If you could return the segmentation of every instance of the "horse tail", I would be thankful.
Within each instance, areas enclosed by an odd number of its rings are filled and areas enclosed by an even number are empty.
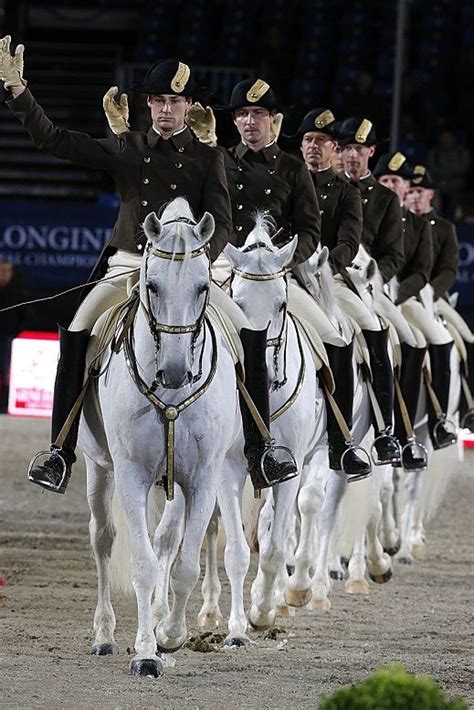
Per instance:
[[[110,580],[112,589],[124,595],[130,595],[134,594],[134,590],[131,579],[131,567],[130,562],[131,552],[128,531],[118,497],[116,491],[113,496],[112,507],[112,513],[115,530],[116,532],[112,549],[110,563]],[[160,519],[163,507],[162,496],[157,486],[152,486],[148,498],[148,507],[147,511],[148,527],[149,531],[153,533]]]

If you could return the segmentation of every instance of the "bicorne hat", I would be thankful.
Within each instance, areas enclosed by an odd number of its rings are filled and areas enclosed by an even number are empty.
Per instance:
[[[343,121],[339,126],[338,132],[339,134],[339,143],[343,146],[351,144],[358,144],[369,147],[374,146],[378,143],[386,141],[378,141],[375,130],[371,121],[365,118],[352,117]]]
[[[175,59],[167,59],[154,63],[148,71],[142,84],[138,86],[133,87],[133,90],[141,93],[158,95],[163,94],[167,95],[172,94],[179,96],[192,97],[196,94],[198,88],[194,80],[190,67],[186,64]]]
[[[245,79],[236,84],[232,91],[229,104],[222,106],[216,106],[217,109],[232,111],[243,107],[250,106],[261,107],[270,110],[280,111],[282,108],[278,101],[274,92],[270,85],[262,79]]]
[[[414,187],[420,187],[428,189],[436,189],[436,185],[433,180],[430,174],[424,165],[415,165],[412,173],[411,182]]]
[[[406,180],[410,180],[413,175],[412,169],[408,163],[406,157],[401,152],[397,151],[398,152],[385,153],[380,156],[373,171],[373,175],[378,178],[383,175],[396,175]]]

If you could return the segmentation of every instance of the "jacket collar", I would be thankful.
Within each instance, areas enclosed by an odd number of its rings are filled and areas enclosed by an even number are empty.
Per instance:
[[[177,151],[193,141],[193,137],[189,127],[185,127],[184,129],[179,131],[168,139]],[[163,140],[158,132],[151,126],[147,134],[147,144],[152,148],[154,148],[160,140]]]
[[[242,159],[248,152],[260,155],[263,155],[267,162],[273,161],[279,154],[280,150],[275,141],[266,146],[262,149],[258,151],[252,151],[246,144],[241,141],[236,148],[236,154],[239,159]]]
[[[332,168],[332,167],[327,168],[327,169],[319,171],[311,172],[314,182],[319,186],[326,184],[335,178],[336,174]]]

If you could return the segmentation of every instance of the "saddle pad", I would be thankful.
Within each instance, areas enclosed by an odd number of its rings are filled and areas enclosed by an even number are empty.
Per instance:
[[[95,369],[100,369],[102,365],[102,358],[117,329],[119,321],[123,314],[124,308],[130,301],[133,296],[129,296],[128,298],[113,306],[106,310],[97,320],[93,327],[89,341],[86,359],[86,374],[89,368],[93,364]]]
[[[318,372],[320,369],[330,392],[333,393],[335,389],[335,385],[326,350],[324,344],[319,335],[312,325],[305,320],[300,319],[293,314],[292,316],[300,333],[303,337],[309,348],[312,355],[315,367]]]
[[[209,318],[212,324],[223,337],[228,348],[232,356],[235,365],[239,364],[244,373],[244,353],[239,334],[235,326],[229,317],[221,310],[217,308],[212,304],[207,305],[206,314]]]

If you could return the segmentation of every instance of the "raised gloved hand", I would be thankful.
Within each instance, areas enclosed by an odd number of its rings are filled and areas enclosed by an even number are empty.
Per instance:
[[[112,86],[105,94],[103,98],[103,106],[105,114],[111,130],[114,134],[119,135],[124,132],[127,132],[130,127],[128,122],[129,114],[128,99],[127,94],[123,93],[120,98],[120,103],[116,102],[115,98],[118,92],[118,87]]]
[[[272,141],[277,141],[280,133],[283,120],[283,113],[277,113],[273,115],[272,120],[270,126],[270,137]]]
[[[189,127],[193,130],[200,142],[213,146],[217,145],[216,124],[216,120],[211,107],[204,108],[198,101],[189,107],[186,113],[185,121]]]
[[[26,82],[23,78],[23,73],[24,61],[23,59],[24,45],[20,44],[17,47],[13,56],[10,49],[11,37],[9,34],[0,40],[0,78],[4,83],[5,88],[21,86],[26,86]]]

